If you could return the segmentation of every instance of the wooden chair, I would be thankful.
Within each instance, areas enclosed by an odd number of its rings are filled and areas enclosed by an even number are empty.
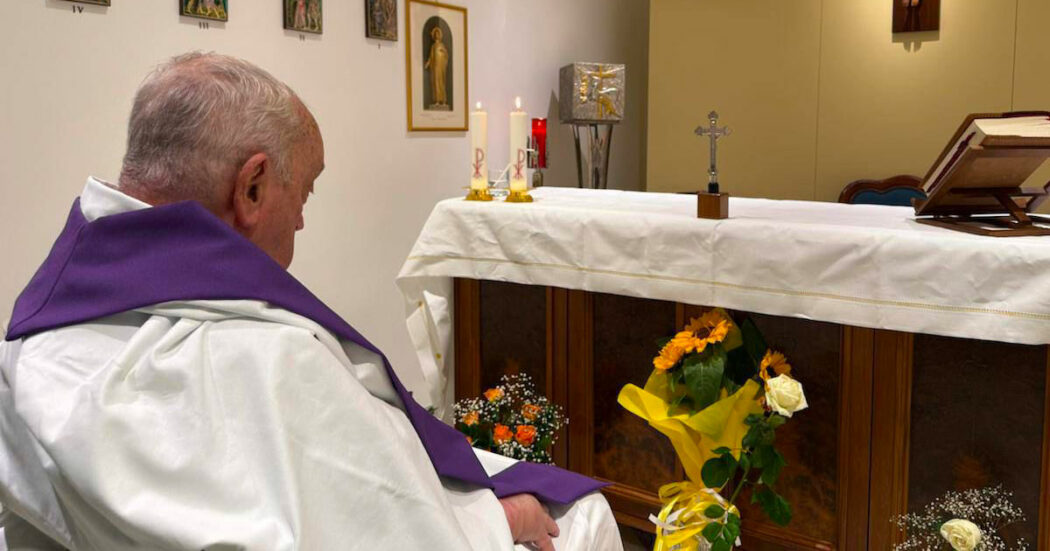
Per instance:
[[[860,180],[850,183],[842,190],[838,202],[854,204],[869,204],[895,206],[911,206],[914,199],[924,200],[926,195],[922,188],[922,178],[910,175],[898,175],[884,180]]]

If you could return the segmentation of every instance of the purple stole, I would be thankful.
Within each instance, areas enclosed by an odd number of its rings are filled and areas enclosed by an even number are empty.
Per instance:
[[[311,319],[339,337],[380,355],[395,389],[404,404],[405,411],[438,474],[492,490],[500,497],[527,492],[547,501],[567,504],[605,485],[595,480],[552,466],[521,462],[489,478],[462,434],[437,419],[416,402],[397,377],[386,356],[265,253],[197,203],[185,202],[109,216],[88,223],[76,200],[64,228],[47,258],[16,301],[6,340],[15,340],[43,331],[89,321],[122,312],[172,301],[249,299],[263,301]],[[308,366],[289,366],[289,369],[308,369]]]

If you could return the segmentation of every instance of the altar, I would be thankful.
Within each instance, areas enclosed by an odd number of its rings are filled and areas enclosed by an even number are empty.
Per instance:
[[[954,232],[916,223],[909,208],[733,198],[730,220],[697,220],[695,196],[541,187],[533,204],[473,203],[455,199],[438,203],[397,278],[406,300],[409,329],[437,412],[447,417],[453,399],[476,396],[506,373],[529,373],[571,420],[554,452],[558,465],[615,483],[605,491],[621,525],[651,530],[647,517],[657,509],[656,488],[685,476],[665,438],[616,404],[617,392],[627,383],[644,384],[660,339],[709,306],[751,317],[774,347],[791,357],[798,378],[805,384],[811,407],[777,434],[788,463],[777,486],[794,507],[794,522],[784,529],[765,522],[759,511],[744,507],[743,549],[889,549],[899,536],[889,519],[920,507],[950,489],[1001,484],[1013,493],[1029,520],[1015,529],[1042,551],[1050,550],[1050,276],[1050,237],[998,239]]]

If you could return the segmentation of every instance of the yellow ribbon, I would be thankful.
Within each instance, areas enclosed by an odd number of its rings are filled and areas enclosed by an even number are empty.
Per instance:
[[[724,523],[729,514],[739,515],[737,508],[727,504],[726,500],[715,490],[698,485],[690,481],[683,481],[662,486],[658,493],[664,506],[656,517],[649,517],[657,527],[656,532],[657,536],[654,551],[667,551],[671,549],[683,551],[694,551],[698,550],[702,530],[712,522]],[[710,519],[703,512],[712,505],[718,505],[726,511],[721,518]]]

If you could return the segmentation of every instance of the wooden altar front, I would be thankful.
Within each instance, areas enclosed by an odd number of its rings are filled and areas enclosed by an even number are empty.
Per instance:
[[[888,550],[901,537],[889,520],[895,515],[920,507],[948,490],[1002,483],[1013,494],[1029,520],[1013,529],[1040,551],[1050,551],[1050,353],[1047,346],[1030,346],[853,327],[803,319],[749,314],[772,346],[786,353],[805,389],[811,406],[778,432],[778,446],[789,461],[776,487],[793,504],[794,520],[787,528],[766,523],[758,510],[743,504],[745,550]],[[604,491],[621,525],[652,531],[647,516],[658,510],[657,488],[685,477],[666,438],[616,404],[617,393],[626,383],[645,384],[658,338],[669,336],[704,308],[700,306],[572,290],[457,278],[455,282],[455,399],[477,396],[507,373],[527,372],[571,420],[555,450],[556,464],[615,483]]]

